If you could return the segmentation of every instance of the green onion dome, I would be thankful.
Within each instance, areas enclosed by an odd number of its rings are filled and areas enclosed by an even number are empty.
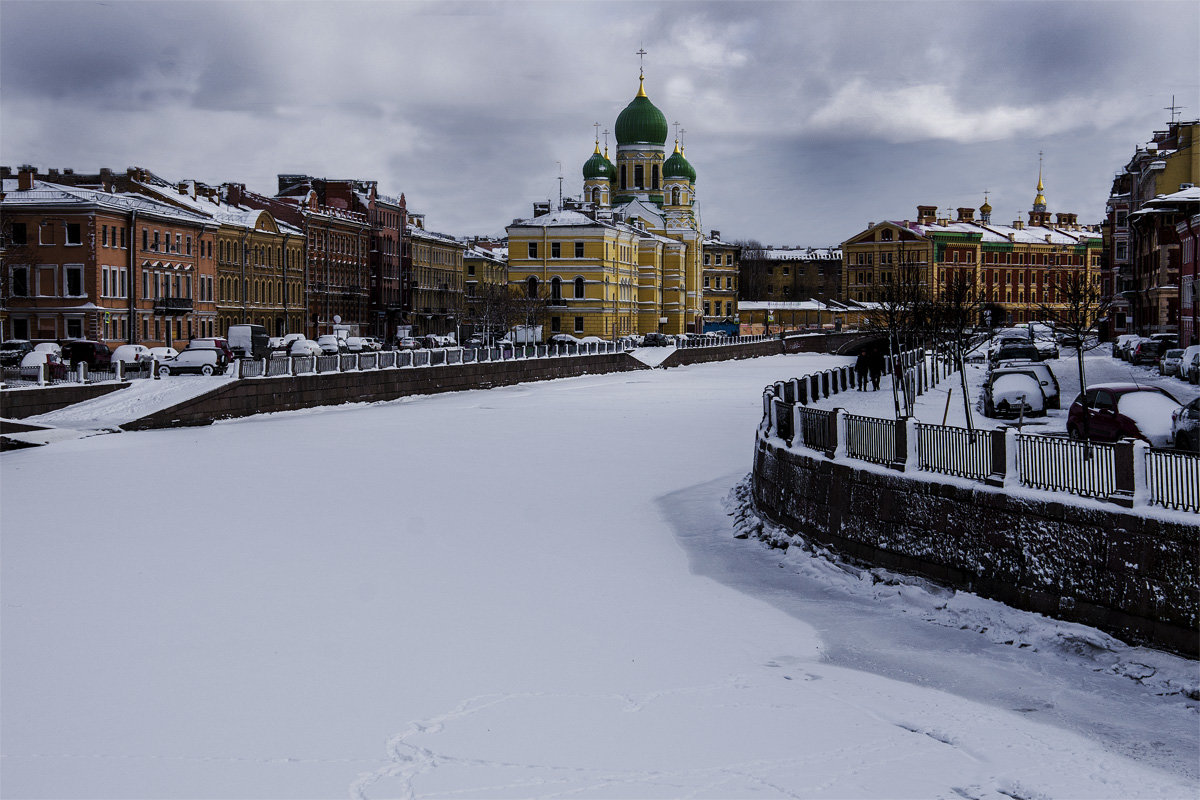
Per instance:
[[[598,142],[595,151],[583,166],[582,172],[584,180],[595,179],[604,179],[613,180],[615,177],[615,167],[605,156],[600,153]]]
[[[662,173],[664,179],[681,178],[685,178],[694,183],[696,180],[696,172],[684,156],[680,148],[677,139],[674,153],[664,162]]]
[[[661,146],[665,143],[668,133],[668,125],[662,112],[651,103],[644,91],[644,82],[640,79],[638,94],[634,98],[618,116],[615,126],[615,134],[618,145],[637,144],[650,144]]]

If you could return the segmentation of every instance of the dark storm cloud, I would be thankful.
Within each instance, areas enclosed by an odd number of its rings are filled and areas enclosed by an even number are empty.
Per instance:
[[[874,2],[667,3],[165,2],[44,3],[0,2],[0,161],[86,169],[142,164],[167,177],[241,181],[261,191],[273,191],[276,173],[296,171],[376,179],[385,193],[404,193],[435,229],[456,233],[498,232],[534,200],[557,196],[560,161],[565,193],[579,192],[581,163],[591,154],[595,120],[607,130],[637,89],[638,47],[646,47],[647,92],[668,118],[685,128],[688,156],[699,173],[705,226],[776,242],[833,243],[873,219],[910,217],[917,202],[977,206],[984,188],[1007,220],[1029,203],[1042,149],[1052,210],[1076,210],[1086,219],[1098,218],[1113,169],[1162,122],[1171,93],[1197,106],[1196,5],[1191,3],[936,3]]]

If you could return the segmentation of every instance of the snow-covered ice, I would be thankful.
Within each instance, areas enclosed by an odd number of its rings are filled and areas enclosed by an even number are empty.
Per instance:
[[[2,793],[14,797],[969,797],[1196,797],[1198,755],[1195,662],[1120,645],[1107,637],[929,586],[853,569],[794,546],[784,553],[733,535],[754,521],[732,493],[749,471],[764,384],[849,360],[795,355],[575,379],[258,417],[194,428],[96,436],[0,456]]]

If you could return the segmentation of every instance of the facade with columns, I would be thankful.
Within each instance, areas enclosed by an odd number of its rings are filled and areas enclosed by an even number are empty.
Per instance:
[[[1080,225],[1076,214],[1063,212],[1052,215],[1048,210],[1040,173],[1036,196],[1026,222],[1017,218],[1010,226],[992,222],[992,206],[985,200],[976,219],[976,208],[960,207],[952,220],[948,211],[940,215],[936,206],[918,205],[916,219],[876,223],[843,243],[843,299],[863,303],[879,302],[887,297],[891,286],[901,280],[915,280],[932,297],[955,282],[966,282],[991,313],[991,325],[1036,321],[1062,306],[1057,286],[1066,270],[1100,287],[1102,256],[1102,238],[1099,226]]]
[[[617,118],[614,130],[617,146],[614,162],[597,137],[594,152],[582,167],[583,190],[581,199],[569,199],[555,209],[548,203],[535,203],[533,217],[516,220],[509,227],[509,287],[530,297],[544,297],[546,304],[545,336],[558,332],[604,337],[653,332],[676,333],[700,331],[704,326],[702,256],[705,244],[697,206],[696,175],[678,139],[671,154],[664,151],[669,129],[663,113],[650,101],[641,76],[637,94]]]

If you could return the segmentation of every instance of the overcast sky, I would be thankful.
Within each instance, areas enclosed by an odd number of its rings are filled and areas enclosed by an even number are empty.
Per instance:
[[[719,229],[726,240],[752,238],[776,245],[835,245],[875,220],[914,218],[916,204],[979,206],[986,188],[998,223],[1024,216],[1034,198],[1040,150],[1045,152],[1044,176],[1049,207],[1098,223],[1114,172],[1168,120],[1172,94],[1187,120],[1200,116],[1200,4],[1189,2],[964,3],[842,2],[703,3],[123,2],[76,3],[5,0],[0,5],[0,163],[88,171],[141,165],[169,180],[234,181],[273,195],[278,173],[373,179],[389,194],[406,193],[410,209],[427,214],[428,228],[456,235],[501,234],[514,217],[530,215],[532,201],[557,197],[560,161],[566,195],[579,195],[582,165],[592,152],[595,121],[611,131],[617,115],[637,92],[638,49],[645,47],[646,92],[669,120],[683,124],[706,230]]]

